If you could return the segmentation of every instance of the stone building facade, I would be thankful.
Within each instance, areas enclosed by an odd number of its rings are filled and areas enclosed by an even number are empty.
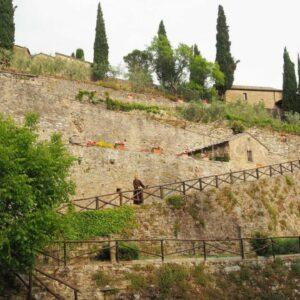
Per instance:
[[[257,104],[263,102],[266,108],[271,110],[276,109],[276,103],[282,99],[282,90],[269,87],[242,86],[236,85],[226,92],[225,97],[225,101],[228,102],[244,101],[250,104]]]

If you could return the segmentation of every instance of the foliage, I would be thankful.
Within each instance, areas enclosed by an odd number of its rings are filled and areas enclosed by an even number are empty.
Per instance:
[[[135,72],[136,69],[144,70],[147,73],[151,72],[150,71],[151,64],[152,58],[151,53],[147,51],[146,50],[142,51],[135,49],[130,53],[126,56],[123,59],[126,64],[129,71],[129,73]]]
[[[0,68],[2,68],[9,67],[12,59],[13,55],[11,50],[7,50],[2,48],[0,48]]]
[[[209,157],[211,159],[209,160],[223,162],[228,162],[230,161],[230,157],[228,153],[226,153],[222,156],[216,156],[214,155],[213,157],[213,155]]]
[[[231,88],[234,81],[234,73],[236,69],[237,64],[231,54],[231,44],[229,36],[229,28],[227,24],[225,13],[223,8],[220,4],[218,12],[217,29],[217,41],[216,46],[217,52],[216,57],[216,61],[219,65],[222,72],[225,76],[225,80],[224,85],[220,82],[216,85],[220,95],[224,95],[226,91]]]
[[[61,220],[65,239],[72,240],[79,240],[102,236],[107,236],[111,234],[121,233],[124,229],[133,228],[135,221],[135,217],[133,208],[126,206],[114,209],[108,209],[100,211],[88,211],[77,213],[79,212],[70,212],[64,216],[63,216]]]
[[[108,143],[104,141],[99,141],[95,144],[99,147],[102,148],[110,148],[110,149],[114,148],[114,145],[110,143]]]
[[[268,238],[267,240],[267,236],[259,232],[256,232],[253,239],[250,241],[252,249],[255,251],[258,256],[266,256],[270,255],[271,249],[271,242]]]
[[[175,75],[175,64],[174,53],[171,45],[168,39],[164,25],[161,20],[157,37],[155,37],[150,48],[149,49],[152,54],[154,67],[157,77],[161,85],[166,88],[171,88],[173,84]]]
[[[0,230],[0,250],[2,254],[0,258],[0,269],[12,269],[21,272],[33,267],[36,250],[40,250],[52,239],[59,229],[59,217],[54,210],[62,203],[68,202],[70,196],[74,191],[74,185],[69,179],[69,170],[74,160],[68,153],[62,142],[60,135],[54,134],[50,141],[40,142],[35,131],[36,125],[36,115],[28,115],[24,126],[17,126],[11,119],[0,118],[0,149],[1,153],[0,162]]]
[[[120,261],[127,261],[138,260],[140,256],[139,250],[137,244],[133,242],[127,243],[123,242],[119,242],[119,249],[118,253]],[[111,259],[110,254],[110,249],[108,245],[107,245],[102,248],[96,257],[96,259],[101,260],[109,260]]]
[[[78,80],[90,80],[91,74],[91,68],[83,63],[74,60],[70,61],[64,59],[51,57],[45,58],[41,58],[35,57],[31,58],[27,58],[19,54],[15,53],[13,56],[11,63],[11,68],[23,72],[29,73],[35,75],[46,75],[62,77],[64,78]]]
[[[300,101],[297,96],[297,82],[294,63],[291,60],[288,52],[286,48],[284,50],[284,61],[283,82],[283,92],[282,107],[284,111],[288,111],[299,112],[300,114]]]
[[[286,112],[284,113],[284,117],[285,121],[289,124],[294,125],[300,124],[300,113],[294,112],[289,111],[291,112]]]
[[[111,276],[108,274],[103,272],[103,271],[100,270],[93,274],[92,279],[96,282],[97,286],[103,288],[108,285],[110,285],[112,281],[113,281]]]
[[[291,267],[291,269],[294,275],[300,277],[300,259],[296,259],[296,260],[292,262]]]
[[[97,16],[96,32],[94,46],[94,53],[93,72],[93,76],[95,80],[97,80],[105,78],[107,73],[109,69],[109,64],[108,60],[109,48],[107,40],[105,25],[103,14],[100,3],[99,2]]]
[[[165,200],[168,205],[175,209],[180,209],[182,208],[184,204],[184,200],[182,196],[180,195],[171,195],[173,196],[168,196]]]
[[[83,49],[78,48],[76,51],[75,57],[78,59],[83,60],[84,62],[85,58]]]
[[[126,274],[126,279],[130,281],[130,288],[134,291],[143,292],[141,291],[146,290],[149,285],[149,284],[146,278],[138,274],[133,273],[130,273]]]
[[[111,98],[107,97],[106,99],[106,103],[107,109],[117,111],[124,111],[129,112],[127,111],[137,110],[144,111],[148,113],[159,114],[160,112],[160,108],[157,106],[144,104],[142,103],[127,103],[116,100],[112,100]]]
[[[207,276],[204,271],[204,266],[202,265],[198,265],[197,267],[196,265],[192,271],[192,275],[196,283],[200,285],[205,286],[207,282]]]
[[[244,132],[245,131],[245,127],[241,121],[233,121],[231,125],[231,129],[232,129],[234,134],[239,134]]]
[[[180,265],[174,264],[164,264],[157,272],[157,279],[158,283],[157,283],[159,291],[163,299],[189,299],[189,291],[191,290],[191,286],[188,280],[189,276],[188,270]]]
[[[11,0],[0,0],[0,48],[3,48],[8,50],[12,50],[14,45],[15,33],[14,14],[15,8],[13,5],[13,1]]]
[[[86,96],[88,100],[89,103],[96,104],[102,102],[102,100],[97,98],[96,95],[96,91],[79,90],[78,94],[76,96],[76,100],[82,102]]]
[[[287,175],[285,177],[286,184],[289,186],[294,186],[295,184],[295,182],[293,178]]]
[[[230,126],[234,121],[238,121],[241,123],[247,128],[255,126],[265,128],[271,128],[277,131],[284,131],[286,132],[300,134],[300,122],[295,124],[291,124],[286,121],[282,121],[279,119],[272,117],[265,108],[263,103],[252,105],[239,101],[234,103],[225,103],[221,101],[214,101],[208,105],[201,102],[191,102],[189,105],[177,108],[178,113],[185,119],[189,121],[207,123],[226,120],[228,121]]]

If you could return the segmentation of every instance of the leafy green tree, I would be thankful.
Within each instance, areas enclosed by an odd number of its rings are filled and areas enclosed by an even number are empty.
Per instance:
[[[235,61],[231,54],[231,44],[229,36],[229,28],[227,24],[225,13],[223,8],[220,4],[218,12],[217,29],[217,39],[216,48],[217,52],[216,57],[216,61],[219,65],[221,71],[225,74],[225,79],[224,84],[215,85],[218,90],[219,95],[224,95],[226,91],[232,87],[234,80],[234,75],[238,62]]]
[[[297,82],[295,68],[294,64],[291,60],[286,47],[284,50],[284,62],[283,83],[283,99],[282,106],[284,111],[298,111],[299,107],[298,108],[297,89]]]
[[[200,54],[200,52],[196,43],[193,47],[193,52],[194,56],[199,56]]]
[[[68,154],[59,134],[54,134],[49,141],[39,141],[36,131],[38,116],[30,113],[26,118],[25,124],[21,126],[17,125],[11,120],[0,116],[0,216],[0,277],[5,275],[6,271],[11,270],[22,273],[32,269],[37,251],[41,250],[51,239],[55,238],[59,228],[59,217],[55,210],[60,204],[68,202],[69,197],[74,191],[74,185],[69,178],[69,171],[74,159]]]
[[[81,60],[85,60],[84,52],[82,48],[81,50],[80,48],[76,50],[75,58],[76,56],[76,58]]]
[[[175,75],[175,65],[174,52],[170,43],[168,39],[163,21],[161,21],[159,26],[158,35],[159,36],[155,37],[149,50],[152,52],[155,72],[160,83],[163,87],[168,89],[173,88]]]
[[[12,0],[0,0],[0,48],[3,48],[7,50],[12,50],[14,45],[15,30],[14,17],[14,12],[15,8],[13,6]]]
[[[109,52],[109,48],[107,40],[105,25],[103,14],[101,7],[101,5],[99,2],[97,16],[96,32],[94,46],[94,52],[93,71],[93,75],[95,80],[97,80],[105,78],[109,69],[109,63],[108,58]]]

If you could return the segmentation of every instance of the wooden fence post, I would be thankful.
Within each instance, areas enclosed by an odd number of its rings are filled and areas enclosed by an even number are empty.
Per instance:
[[[283,170],[281,162],[279,166],[280,166],[280,174],[283,175]]]
[[[230,172],[230,183],[233,184],[234,183],[233,179],[233,175],[231,169]]]
[[[256,176],[258,180],[259,178],[259,169],[257,167],[256,172]]]
[[[196,255],[195,242],[195,241],[192,242],[193,248],[193,255],[195,256]]]
[[[243,174],[243,181],[246,182],[246,171],[244,169]]]
[[[119,205],[120,207],[123,206],[123,196],[122,189],[121,188],[117,188],[117,192],[119,195]]]
[[[64,267],[68,266],[67,265],[67,245],[65,240],[63,243],[63,255],[64,255],[63,259],[64,263]]]
[[[215,176],[216,188],[219,188],[219,179],[218,175]]]
[[[206,245],[205,241],[203,241],[203,247],[204,261],[208,260],[207,259]]]
[[[270,176],[271,178],[273,174],[272,173],[272,166],[269,166],[270,172]]]
[[[120,260],[119,257],[119,241],[116,241],[115,245],[116,249],[116,261],[118,264]]]
[[[95,203],[96,207],[96,210],[99,210],[99,197],[95,197],[97,198],[95,199],[96,201],[96,205]]]
[[[164,190],[162,186],[160,186],[160,198],[163,199],[164,199]]]
[[[293,173],[294,172],[293,163],[294,162],[289,163],[291,164],[291,173]]]
[[[164,240],[161,240],[160,244],[161,242],[161,257],[163,263],[165,258],[164,251]]]
[[[275,260],[275,255],[274,246],[274,242],[272,238],[270,239],[271,241],[271,246],[273,259]]]
[[[186,195],[186,186],[185,182],[182,182],[183,194]]]
[[[33,286],[32,277],[32,271],[30,271],[28,277],[28,292],[27,299],[30,300],[32,299],[32,284]]]
[[[240,240],[240,245],[241,257],[244,261],[245,257],[244,246],[244,241],[242,237]]]
[[[199,186],[201,192],[203,189],[203,185],[201,177],[199,180]]]

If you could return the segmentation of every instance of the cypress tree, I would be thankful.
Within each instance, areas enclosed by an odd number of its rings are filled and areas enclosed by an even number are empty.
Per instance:
[[[14,45],[15,28],[14,19],[14,9],[13,5],[12,0],[0,0],[0,48],[3,48],[8,50],[12,50]]]
[[[84,53],[83,49],[79,48],[76,50],[75,58],[76,57],[77,59],[84,60],[85,60]]]
[[[298,53],[298,95],[300,92],[300,57]]]
[[[217,37],[216,50],[217,50],[216,57],[216,62],[220,65],[220,70],[224,73],[225,79],[224,85],[217,86],[218,91],[220,95],[224,95],[226,91],[232,87],[234,80],[234,73],[236,69],[237,64],[231,54],[231,44],[229,36],[229,28],[227,24],[225,13],[223,8],[220,4],[218,12],[217,29],[217,34],[216,39]]]
[[[94,46],[94,52],[93,71],[93,75],[95,80],[102,79],[105,77],[108,71],[109,67],[108,56],[109,52],[109,48],[107,40],[105,25],[105,24],[101,7],[100,3],[99,2],[98,8],[97,19],[95,39]]]
[[[200,56],[200,52],[196,43],[193,47],[193,52],[194,56]]]
[[[159,25],[158,36],[155,43],[156,52],[155,67],[156,73],[159,80],[162,86],[166,88],[171,88],[175,77],[175,62],[174,53],[171,45],[168,39],[165,27],[162,20]]]
[[[297,81],[296,77],[295,66],[293,62],[291,60],[286,47],[284,50],[284,62],[283,83],[283,98],[282,107],[284,111],[298,111],[298,107],[297,92]]]

